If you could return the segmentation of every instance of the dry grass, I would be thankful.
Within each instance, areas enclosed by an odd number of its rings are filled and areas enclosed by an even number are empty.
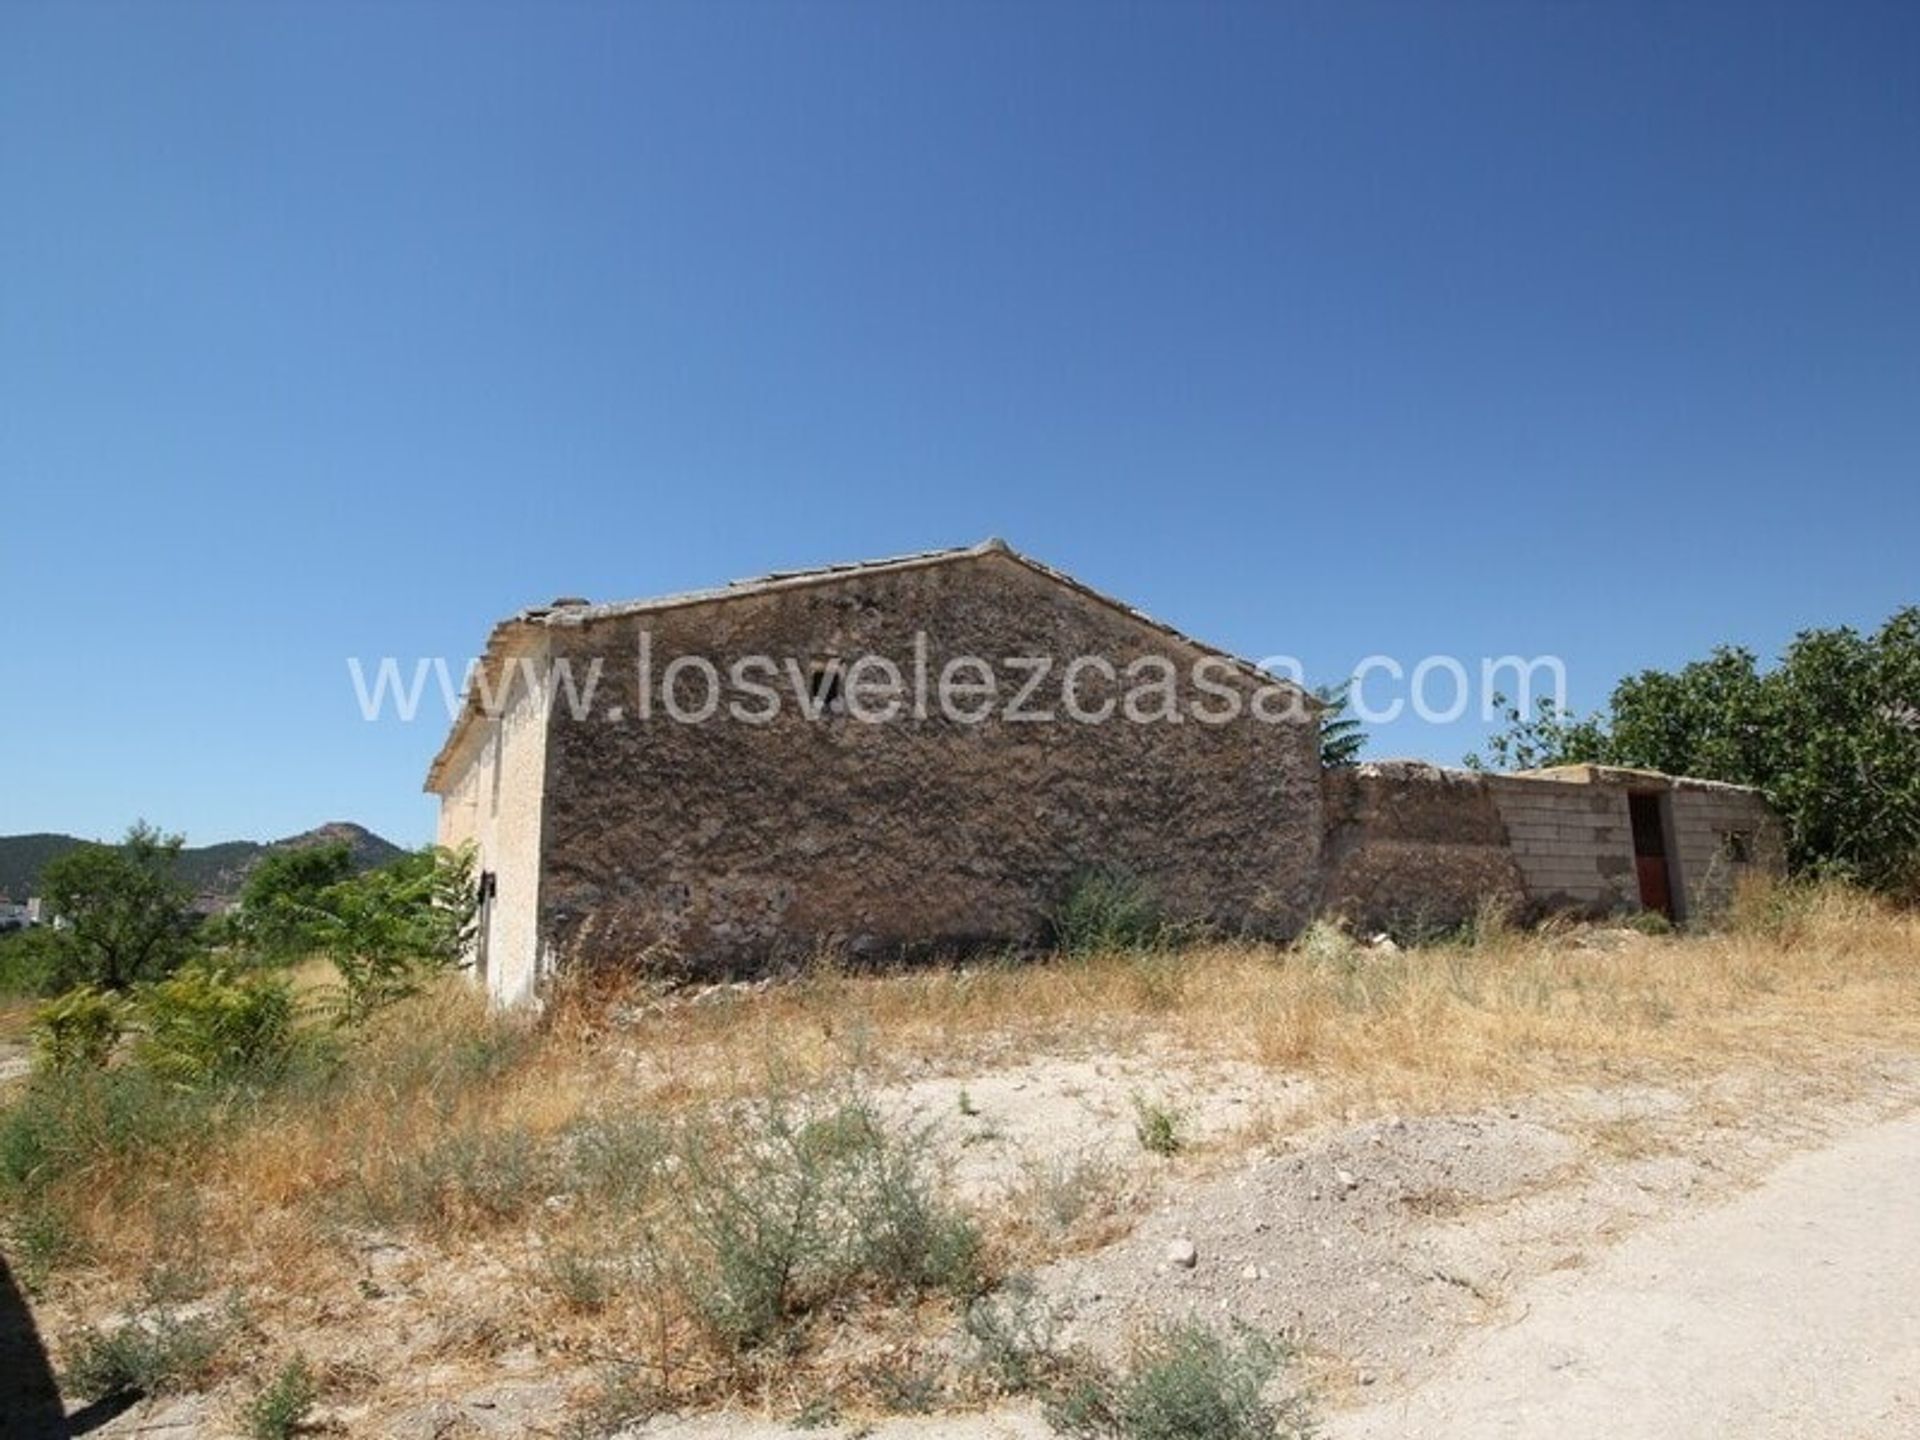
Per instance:
[[[855,1075],[880,1086],[911,1068],[959,1075],[1032,1056],[1160,1045],[1313,1077],[1318,1114],[1449,1108],[1542,1089],[1757,1066],[1809,1070],[1850,1048],[1920,1050],[1920,920],[1843,889],[1770,888],[1744,893],[1722,932],[1671,939],[1569,928],[1523,933],[1488,922],[1472,941],[1395,954],[1365,949],[1322,927],[1293,949],[1219,943],[1167,952],[850,978],[826,967],[764,992],[702,1005],[637,993],[564,999],[538,1028],[487,1016],[471,995],[454,987],[386,1014],[333,1066],[318,1066],[246,1106],[219,1111],[165,1164],[144,1153],[103,1156],[13,1205],[16,1216],[60,1214],[82,1257],[57,1277],[49,1298],[74,1319],[138,1303],[144,1278],[200,1235],[198,1289],[241,1293],[260,1332],[298,1339],[337,1393],[348,1382],[376,1403],[414,1369],[394,1357],[479,1362],[537,1342],[556,1370],[585,1376],[618,1366],[618,1409],[728,1395],[794,1414],[825,1392],[882,1407],[900,1375],[938,1368],[931,1338],[954,1324],[951,1300],[863,1282],[798,1313],[775,1348],[720,1344],[665,1264],[675,1250],[673,1194],[689,1133],[724,1148],[745,1099],[776,1085],[800,1097]],[[989,1271],[1003,1272],[1113,1237],[1125,1181],[1108,1173],[1029,1174],[1019,1215],[986,1216]],[[371,1269],[367,1236],[394,1237],[402,1247],[391,1270]],[[927,1382],[950,1401],[967,1383],[947,1373]],[[1636,1150],[1646,1137],[1624,1126],[1613,1143]]]

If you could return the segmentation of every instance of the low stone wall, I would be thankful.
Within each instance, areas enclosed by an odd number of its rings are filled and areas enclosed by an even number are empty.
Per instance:
[[[1526,884],[1487,776],[1397,760],[1331,770],[1326,773],[1323,911],[1340,916],[1356,929],[1418,935],[1459,927],[1488,899],[1519,907],[1527,898]]]

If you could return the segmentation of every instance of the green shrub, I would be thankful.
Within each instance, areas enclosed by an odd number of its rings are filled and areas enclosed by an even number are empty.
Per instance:
[[[175,1083],[192,1086],[241,1077],[272,1078],[285,1064],[291,1050],[294,1007],[291,987],[282,977],[261,973],[241,973],[207,960],[186,966],[170,978],[141,988],[135,1004],[144,1030],[135,1046],[137,1059],[157,1075]]]
[[[1064,954],[1078,956],[1156,948],[1162,945],[1168,931],[1154,897],[1143,883],[1117,870],[1093,868],[1080,871],[1070,881],[1065,897],[1050,917],[1055,943]]]
[[[1132,1099],[1135,1116],[1135,1133],[1142,1147],[1152,1154],[1168,1157],[1180,1152],[1185,1146],[1181,1114],[1166,1103],[1135,1094]]]
[[[730,1348],[749,1349],[780,1336],[793,1319],[860,1289],[900,1295],[944,1290],[966,1295],[979,1285],[980,1238],[973,1224],[938,1195],[926,1130],[889,1127],[863,1097],[794,1096],[776,1085],[735,1122],[688,1127],[676,1147],[679,1168],[667,1198],[691,1243],[654,1259],[654,1268],[669,1276],[711,1337]]]
[[[79,979],[69,962],[57,933],[49,927],[40,926],[0,934],[0,995],[39,997],[55,995]]]
[[[305,1359],[297,1356],[282,1368],[271,1383],[261,1390],[249,1404],[244,1415],[247,1433],[254,1440],[286,1440],[297,1433],[311,1412],[318,1398],[318,1385]]]
[[[119,997],[83,984],[38,1007],[29,1025],[37,1064],[43,1071],[55,1075],[67,1075],[78,1070],[103,1068],[127,1027],[126,1007]]]
[[[968,1306],[963,1317],[964,1363],[994,1395],[1011,1396],[1034,1394],[1052,1381],[1060,1366],[1055,1349],[1057,1318],[1041,1299],[1031,1278],[1019,1275],[991,1295],[976,1297]]]
[[[66,1386],[87,1399],[96,1399],[125,1394],[162,1394],[200,1389],[209,1379],[225,1337],[225,1326],[211,1318],[164,1313],[128,1320],[112,1330],[84,1329],[69,1344],[70,1355],[65,1374]]]
[[[1265,1389],[1287,1356],[1278,1345],[1241,1326],[1230,1340],[1197,1321],[1157,1329],[1141,1344],[1123,1375],[1088,1374],[1046,1405],[1048,1423],[1064,1434],[1095,1440],[1277,1440],[1277,1436],[1303,1440],[1314,1431],[1304,1396],[1275,1405],[1264,1398]]]
[[[1659,910],[1641,910],[1635,912],[1627,918],[1625,923],[1627,927],[1644,935],[1655,937],[1664,937],[1672,935],[1675,927],[1670,919]]]

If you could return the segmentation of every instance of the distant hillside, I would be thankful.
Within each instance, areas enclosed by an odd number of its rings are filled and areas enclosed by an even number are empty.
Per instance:
[[[356,871],[376,868],[402,856],[404,850],[361,826],[346,822],[330,822],[298,835],[271,842],[233,841],[183,849],[179,873],[198,894],[235,899],[248,873],[261,856],[272,851],[345,841],[350,846]],[[0,837],[0,892],[18,901],[36,893],[40,869],[59,855],[85,842],[76,836],[42,833]]]

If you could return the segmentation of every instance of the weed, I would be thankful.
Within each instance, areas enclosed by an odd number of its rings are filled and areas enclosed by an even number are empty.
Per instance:
[[[295,1357],[280,1369],[273,1380],[257,1394],[247,1407],[244,1416],[247,1433],[254,1440],[286,1440],[301,1429],[318,1398],[318,1385],[304,1357]]]
[[[1159,947],[1165,937],[1165,926],[1157,903],[1145,884],[1124,873],[1109,869],[1082,869],[1069,882],[1066,895],[1050,917],[1056,946],[1065,954],[1081,957]]]
[[[128,1320],[112,1330],[85,1329],[69,1342],[70,1357],[64,1374],[67,1386],[89,1400],[130,1393],[145,1394],[172,1393],[200,1388],[209,1380],[225,1337],[225,1326],[204,1316],[183,1317],[169,1310]]]
[[[182,1085],[199,1086],[226,1079],[271,1077],[286,1064],[291,1049],[294,1007],[291,986],[283,976],[258,972],[245,973],[198,961],[141,991],[136,1004],[143,1029],[135,1051],[140,1062],[159,1076]]]
[[[435,1231],[448,1231],[519,1218],[546,1192],[549,1178],[548,1158],[525,1129],[484,1130],[473,1128],[450,1132],[421,1153],[401,1159],[382,1172],[361,1178],[356,1199],[363,1220],[380,1227],[408,1226]]]
[[[1047,1421],[1064,1434],[1098,1440],[1302,1440],[1314,1430],[1304,1397],[1297,1396],[1277,1405],[1264,1399],[1264,1391],[1288,1355],[1279,1345],[1241,1326],[1230,1340],[1197,1321],[1155,1330],[1141,1343],[1123,1374],[1087,1373],[1046,1404]]]
[[[64,1211],[43,1201],[35,1201],[23,1207],[13,1217],[7,1232],[6,1258],[14,1267],[21,1283],[30,1294],[40,1292],[55,1272],[85,1259],[88,1249],[85,1239]]]
[[[62,1075],[104,1067],[128,1025],[127,1007],[122,997],[83,984],[38,1007],[30,1024],[36,1065],[49,1074]]]
[[[1659,910],[1641,910],[1635,912],[1625,920],[1626,927],[1648,936],[1657,937],[1666,937],[1674,934],[1675,928],[1671,920]]]
[[[602,1369],[586,1399],[578,1407],[563,1433],[571,1440],[601,1440],[660,1413],[664,1403],[658,1387],[646,1379],[640,1368],[628,1363],[618,1363]]]
[[[1182,1132],[1182,1117],[1178,1111],[1166,1103],[1137,1094],[1131,1097],[1135,1114],[1135,1132],[1141,1146],[1150,1153],[1164,1157],[1174,1156],[1185,1147],[1185,1138]]]
[[[583,1314],[602,1310],[612,1297],[620,1276],[620,1267],[604,1254],[570,1246],[560,1246],[548,1252],[544,1264],[547,1283],[569,1309]]]
[[[832,1396],[815,1396],[805,1402],[799,1410],[793,1414],[788,1423],[794,1429],[800,1431],[811,1431],[837,1426],[841,1418],[841,1412],[837,1401]]]
[[[1016,1275],[994,1294],[978,1297],[968,1305],[963,1315],[964,1362],[992,1394],[1005,1396],[1034,1394],[1053,1378],[1058,1365],[1055,1349],[1057,1326],[1055,1315],[1044,1303],[1030,1277]]]
[[[583,1194],[624,1209],[638,1205],[649,1192],[671,1150],[672,1138],[667,1129],[649,1116],[627,1112],[597,1118],[576,1127],[566,1139],[566,1168],[571,1185]]]
[[[1024,1163],[1019,1180],[1008,1197],[1007,1210],[1036,1226],[1053,1241],[1071,1234],[1088,1221],[1112,1214],[1122,1185],[1117,1167],[1098,1154],[1084,1154],[1072,1157],[1033,1158]]]
[[[679,1174],[670,1195],[690,1243],[659,1262],[710,1335],[732,1349],[753,1348],[779,1336],[793,1317],[862,1287],[898,1294],[945,1290],[963,1294],[978,1284],[980,1240],[974,1225],[937,1195],[926,1131],[889,1128],[863,1096],[797,1096],[776,1083],[735,1125],[689,1128],[681,1137]]]

